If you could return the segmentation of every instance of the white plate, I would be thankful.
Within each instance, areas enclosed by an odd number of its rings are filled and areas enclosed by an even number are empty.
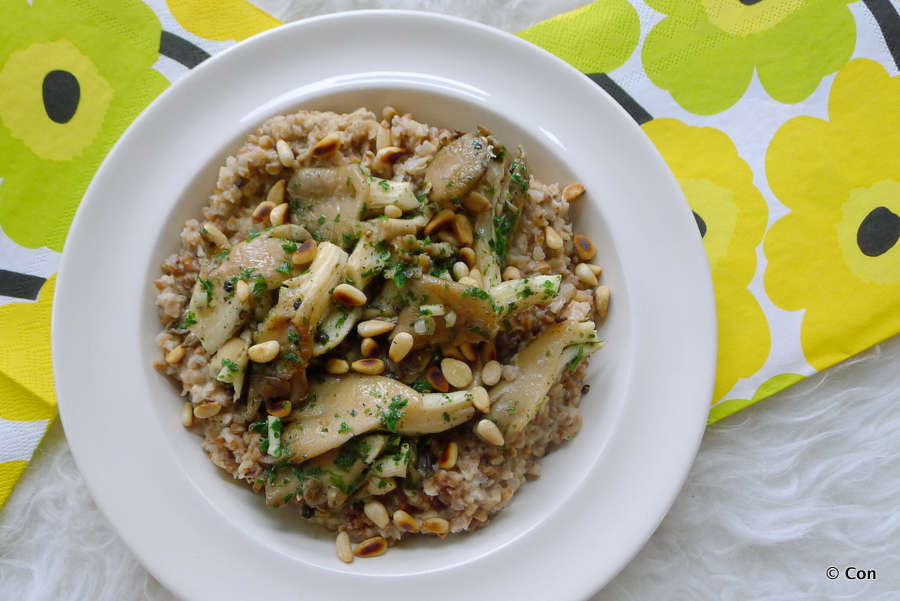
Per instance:
[[[147,569],[166,586],[186,600],[272,598],[387,598],[562,600],[585,599],[612,578],[642,546],[668,510],[682,484],[699,445],[711,397],[716,351],[714,299],[707,263],[693,217],[670,171],[634,122],[595,84],[553,56],[515,37],[470,22],[420,13],[376,11],[339,14],[293,23],[258,36],[206,62],[156,100],[127,131],[97,173],[79,209],[66,244],[53,313],[53,353],[61,416],[73,454],[99,507]],[[576,226],[597,241],[605,284],[613,290],[611,310],[600,332],[610,344],[591,359],[581,435],[542,459],[542,478],[525,485],[506,510],[483,531],[444,539],[408,541],[379,558],[344,565],[335,558],[332,536],[264,506],[263,500],[213,466],[199,446],[199,439],[181,428],[179,391],[150,367],[159,326],[152,287],[162,260],[178,247],[181,224],[198,213],[215,183],[218,166],[265,117],[301,108],[351,110],[364,105],[376,111],[389,104],[428,123],[467,131],[484,124],[509,146],[526,145],[533,174],[547,182],[584,182],[589,192],[575,211]]]

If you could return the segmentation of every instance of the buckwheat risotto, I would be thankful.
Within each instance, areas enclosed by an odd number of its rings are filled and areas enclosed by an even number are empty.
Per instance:
[[[485,526],[526,480],[539,477],[538,459],[553,445],[574,437],[580,426],[579,404],[587,356],[602,346],[595,332],[595,315],[606,315],[610,290],[599,285],[594,243],[571,229],[568,205],[585,191],[578,183],[563,189],[542,183],[530,176],[523,149],[509,149],[485,128],[465,133],[432,127],[386,107],[380,119],[363,108],[349,114],[304,111],[267,120],[225,164],[201,220],[188,220],[181,234],[182,248],[163,262],[156,300],[162,323],[157,370],[181,382],[186,401],[181,416],[183,424],[202,436],[202,446],[215,464],[264,495],[269,507],[295,512],[337,533],[337,555],[343,560],[378,555],[406,534],[444,536]]]

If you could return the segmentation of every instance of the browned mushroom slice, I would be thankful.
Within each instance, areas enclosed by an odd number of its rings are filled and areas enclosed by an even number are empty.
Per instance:
[[[413,349],[420,349],[432,345],[450,344],[455,346],[468,342],[479,342],[492,339],[499,329],[499,323],[491,296],[485,290],[432,276],[425,275],[411,279],[407,284],[405,298],[408,304],[400,313],[397,325],[391,335],[391,339],[401,332],[407,332],[413,336]],[[444,305],[444,315],[423,315],[423,308],[432,305]],[[448,325],[448,317],[452,314],[452,323]]]
[[[491,408],[485,417],[497,424],[506,444],[512,443],[531,419],[537,415],[546,400],[548,392],[567,366],[573,368],[583,359],[602,346],[602,342],[597,338],[592,322],[565,321],[550,328],[538,336],[513,358],[511,364],[519,368],[517,377],[510,381],[502,381],[490,390]]]
[[[487,170],[490,159],[489,144],[487,138],[476,133],[468,133],[449,143],[438,151],[426,172],[424,181],[432,186],[428,197],[440,207],[452,209],[460,205],[462,200],[478,185]]]

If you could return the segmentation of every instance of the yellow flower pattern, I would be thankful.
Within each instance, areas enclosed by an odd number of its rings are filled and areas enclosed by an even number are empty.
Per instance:
[[[738,380],[750,376],[760,369],[768,357],[771,343],[767,320],[759,304],[747,287],[756,270],[756,249],[762,241],[767,219],[767,206],[761,193],[753,184],[753,174],[746,162],[740,157],[734,144],[723,132],[712,128],[693,127],[673,119],[656,119],[642,126],[674,173],[693,211],[701,233],[712,273],[718,313],[719,343],[718,367],[713,402],[718,402],[730,391]]]
[[[773,225],[763,246],[769,261],[765,276],[766,291],[774,303],[788,311],[805,311],[801,331],[802,349],[808,363],[820,371],[887,338],[900,331],[900,127],[900,77],[891,77],[881,65],[868,59],[857,59],[847,64],[836,76],[828,102],[828,121],[806,116],[791,119],[777,131],[766,154],[766,171],[773,193],[792,211]]]

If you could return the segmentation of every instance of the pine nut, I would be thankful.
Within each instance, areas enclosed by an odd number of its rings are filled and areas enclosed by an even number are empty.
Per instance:
[[[476,213],[483,213],[492,209],[491,202],[483,195],[478,192],[473,191],[462,200],[463,206]]]
[[[401,530],[405,532],[418,533],[421,528],[420,524],[417,519],[412,516],[404,510],[396,510],[393,516],[394,524]]]
[[[383,108],[382,115],[382,119],[390,124],[393,118],[398,115],[397,110],[393,107],[387,106]]]
[[[502,278],[506,281],[510,280],[521,279],[522,275],[519,269],[513,266],[507,266],[502,273]]]
[[[461,361],[464,360],[464,356],[458,346],[443,345],[441,348],[441,353],[443,357],[447,357],[459,360]]]
[[[598,279],[602,272],[602,268],[601,266],[589,263],[586,263],[591,270],[594,274],[596,277],[597,275]]]
[[[438,461],[438,464],[441,469],[448,470],[452,469],[456,465],[458,457],[458,444],[454,441],[450,441],[443,449],[440,457]]]
[[[354,560],[354,555],[349,535],[346,531],[341,531],[337,536],[335,545],[337,557],[345,563],[350,563]]]
[[[340,147],[340,138],[338,134],[334,133],[330,133],[317,142],[312,149],[312,155],[319,157],[329,155],[337,151]]]
[[[201,227],[200,231],[201,235],[217,249],[225,249],[230,248],[230,244],[227,238],[218,227],[211,223],[207,222]]]
[[[483,342],[481,348],[481,358],[483,365],[493,360],[496,360],[497,355],[496,351],[496,347],[495,343],[491,340]]]
[[[363,356],[369,358],[374,357],[380,352],[380,346],[373,338],[367,337],[362,339],[361,344],[361,352]]]
[[[249,358],[256,363],[265,363],[274,359],[280,351],[280,343],[276,340],[271,340],[251,346],[248,351]]]
[[[503,446],[505,442],[503,436],[498,427],[494,422],[488,419],[481,419],[475,427],[476,434],[483,440],[497,446]]]
[[[466,264],[467,267],[471,269],[475,262],[475,254],[474,250],[470,247],[462,247],[459,252],[459,259]]]
[[[456,214],[452,223],[452,230],[460,245],[466,247],[471,247],[474,242],[474,236],[471,224],[465,216],[461,214]]]
[[[396,205],[391,204],[386,206],[384,210],[385,216],[389,218],[401,218],[403,214],[403,210]]]
[[[368,358],[355,361],[351,364],[352,369],[357,372],[369,375],[378,375],[384,372],[384,363],[381,359],[373,358]]]
[[[483,287],[483,276],[481,271],[477,268],[470,269],[469,277],[476,282],[478,287]]]
[[[442,372],[441,369],[436,366],[431,366],[426,373],[426,379],[433,388],[441,392],[449,392],[449,383]]]
[[[283,418],[290,414],[291,410],[291,402],[288,400],[282,400],[269,405],[266,409],[268,414],[278,418]]]
[[[355,287],[346,283],[342,283],[335,288],[333,294],[333,298],[339,303],[351,306],[360,306],[365,305],[367,301],[367,297],[362,291]]]
[[[466,276],[458,280],[458,283],[462,284],[469,287],[480,287],[477,281],[470,277]]]
[[[251,290],[249,286],[246,282],[242,280],[238,280],[235,290],[235,294],[238,301],[242,303],[246,302],[249,298],[251,294]]]
[[[445,316],[445,323],[447,327],[454,327],[457,318],[457,314],[453,311],[449,311]]]
[[[284,180],[278,180],[270,189],[267,195],[267,200],[277,206],[284,203],[285,193],[285,184]]]
[[[470,342],[465,342],[461,344],[460,343],[459,348],[466,361],[474,362],[479,358],[473,344]]]
[[[428,255],[424,254],[420,254],[417,258],[418,263],[423,272],[429,272],[431,265],[431,259]]]
[[[355,546],[354,553],[357,557],[364,558],[379,556],[385,553],[387,549],[387,542],[381,535],[364,540]]]
[[[374,319],[360,322],[357,326],[357,330],[360,336],[369,338],[390,332],[394,329],[395,325],[391,322],[383,320]]]
[[[389,351],[389,356],[392,362],[398,363],[403,360],[412,348],[414,341],[412,335],[407,332],[399,332],[393,339]]]
[[[281,203],[271,210],[269,217],[272,225],[277,226],[282,225],[288,221],[288,215],[289,207],[288,203]]]
[[[502,366],[497,360],[493,360],[486,363],[482,369],[482,381],[487,386],[494,386],[499,382],[502,375]]]
[[[605,286],[598,286],[595,292],[594,300],[597,313],[602,317],[607,315],[610,299],[610,289]]]
[[[178,345],[168,352],[165,357],[166,362],[173,365],[181,361],[184,357],[186,353],[186,349],[182,346]]]
[[[434,518],[429,518],[423,521],[422,526],[422,530],[433,534],[444,535],[449,531],[449,522],[445,519],[436,517]]]
[[[437,237],[439,241],[450,245],[454,247],[459,247],[460,245],[458,240],[451,230],[443,229],[437,232]]]
[[[547,247],[554,250],[558,250],[563,247],[564,242],[561,236],[554,228],[547,226],[544,230]]]
[[[468,276],[470,271],[468,266],[463,261],[459,261],[454,264],[452,268],[452,272],[454,279],[458,281],[462,278]]]
[[[182,423],[185,428],[193,426],[193,408],[192,404],[187,400],[183,405],[181,412],[180,418]]]
[[[350,368],[349,364],[346,360],[334,358],[326,360],[325,368],[327,373],[335,375],[346,374]]]
[[[597,276],[596,276],[587,263],[579,263],[575,269],[575,275],[582,283],[592,287],[597,286],[598,282]]]
[[[457,359],[449,358],[444,358],[441,363],[441,370],[448,383],[452,386],[459,389],[466,388],[471,384],[473,376],[471,369],[466,363]]]
[[[254,210],[251,216],[251,220],[255,223],[263,223],[268,218],[270,213],[275,206],[273,202],[267,200],[260,203]]]
[[[596,253],[596,249],[592,241],[582,234],[575,234],[573,238],[576,252],[582,261],[588,261],[593,258]]]
[[[364,504],[364,513],[378,528],[383,529],[387,527],[390,523],[390,517],[384,505],[379,500],[370,500]]]
[[[585,188],[582,184],[576,183],[566,186],[562,192],[563,197],[570,202],[584,194]]]
[[[384,165],[392,165],[398,161],[400,157],[401,157],[409,152],[405,148],[394,146],[387,146],[377,151],[375,159],[378,162]]]
[[[389,126],[382,125],[379,129],[376,135],[376,150],[380,150],[384,148],[392,145],[392,136],[391,131]]]
[[[276,150],[279,160],[284,167],[293,167],[295,164],[295,157],[293,151],[288,143],[282,139],[276,141]]]
[[[205,419],[213,416],[219,413],[222,407],[218,402],[208,401],[200,404],[193,408],[193,413],[196,418],[201,419]]]
[[[454,219],[454,213],[449,209],[442,209],[425,226],[424,231],[427,236],[434,234],[451,223]]]
[[[471,392],[473,396],[473,405],[479,412],[485,413],[490,410],[490,399],[489,394],[485,388],[481,386],[477,386],[472,388]]]
[[[310,238],[299,245],[297,249],[292,256],[292,263],[295,265],[302,265],[312,262],[317,253],[317,243],[315,239]]]

